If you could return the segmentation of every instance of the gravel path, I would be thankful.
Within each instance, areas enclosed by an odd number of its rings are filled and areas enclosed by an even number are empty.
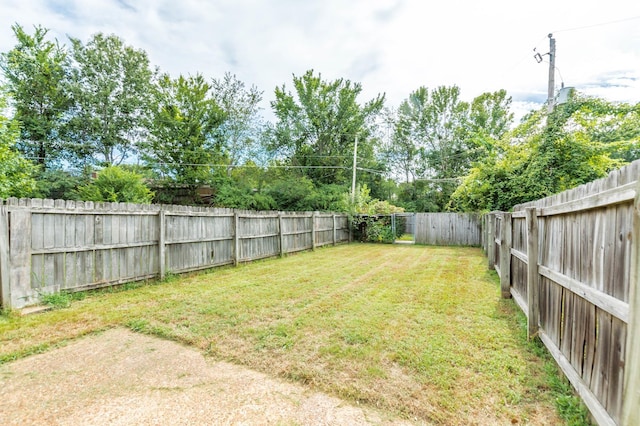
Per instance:
[[[198,351],[173,342],[131,332],[124,329],[113,329],[100,334],[88,336],[61,348],[0,365],[0,425],[42,424],[47,425],[368,425],[406,425],[410,423],[371,409],[359,407],[332,397],[228,363],[208,360]]]

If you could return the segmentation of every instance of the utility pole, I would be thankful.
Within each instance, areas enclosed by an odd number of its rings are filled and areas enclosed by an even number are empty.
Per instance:
[[[548,112],[551,113],[554,107],[555,87],[555,67],[556,49],[556,45],[555,40],[552,33],[549,33],[548,36],[550,41],[549,62],[548,92]]]
[[[357,154],[358,140],[358,136],[356,134],[355,139],[354,147],[353,160],[352,183],[351,194],[351,199],[352,205],[355,201],[356,179]]]

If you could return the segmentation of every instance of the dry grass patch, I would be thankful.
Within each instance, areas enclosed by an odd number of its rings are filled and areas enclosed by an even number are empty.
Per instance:
[[[273,375],[294,380],[347,399],[390,410],[415,420],[443,424],[509,424],[513,423],[558,424],[542,361],[526,349],[513,302],[500,299],[496,276],[486,271],[486,263],[479,249],[354,244],[228,268],[125,291],[98,292],[59,310],[30,317],[6,316],[0,318],[0,356],[6,361],[97,330],[124,324],[134,330],[174,339],[197,347],[216,358],[231,361]]]

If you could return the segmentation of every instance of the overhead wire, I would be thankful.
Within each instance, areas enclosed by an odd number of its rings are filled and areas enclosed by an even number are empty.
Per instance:
[[[625,18],[593,24],[576,27],[561,29],[550,32],[553,34],[563,32],[575,31],[592,28],[609,25],[624,22],[635,20],[640,20],[640,15],[631,17]]]
[[[558,29],[550,32],[549,34],[553,34],[566,32],[577,31],[620,23],[637,20],[640,20],[640,14],[635,16],[597,23],[573,27]],[[521,58],[516,61],[509,67],[504,68],[501,74],[503,77],[518,67],[528,58],[532,55],[528,53],[522,56]],[[541,42],[548,38],[548,35],[545,35],[533,44],[534,48]],[[558,70],[556,66],[556,70]]]

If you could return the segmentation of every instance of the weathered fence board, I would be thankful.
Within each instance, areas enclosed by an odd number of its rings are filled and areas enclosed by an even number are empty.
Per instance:
[[[10,261],[9,244],[8,212],[6,206],[0,204],[0,308],[5,309],[11,307]]]
[[[415,244],[440,245],[449,245],[480,246],[481,242],[481,232],[480,219],[479,215],[464,213],[416,213],[415,218]]]
[[[623,407],[621,425],[635,425],[640,424],[640,386],[640,243],[640,183],[636,188],[636,196],[632,210],[633,226],[625,229],[629,230],[628,239],[633,242],[630,249],[629,282],[630,282],[628,298],[631,309],[627,330],[627,343],[625,359],[626,361],[623,379]]]
[[[348,217],[343,214],[253,212],[179,206],[139,205],[120,203],[65,202],[61,200],[11,199],[0,205],[0,260],[1,300],[3,307],[19,308],[37,302],[40,294],[94,288],[177,273],[199,270],[232,263],[244,262],[313,248],[319,246],[349,241],[350,232]]]
[[[638,179],[640,175],[640,160],[611,173],[608,177],[541,200],[516,206],[512,215],[494,212],[485,217],[487,234],[484,238],[490,267],[504,262],[504,257],[496,260],[495,251],[506,252],[507,248],[501,245],[510,243],[510,293],[529,317],[529,335],[539,335],[582,398],[599,424],[638,424],[637,408],[640,404],[640,345],[633,346],[640,338],[640,324],[633,325],[640,310],[638,253],[640,218],[637,213]],[[499,228],[493,225],[502,220],[511,220],[511,238],[499,235]],[[536,287],[539,291],[537,299],[528,293]],[[535,236],[533,224],[537,226],[538,236]],[[490,246],[494,240],[499,247]],[[539,319],[534,318],[539,311]]]

